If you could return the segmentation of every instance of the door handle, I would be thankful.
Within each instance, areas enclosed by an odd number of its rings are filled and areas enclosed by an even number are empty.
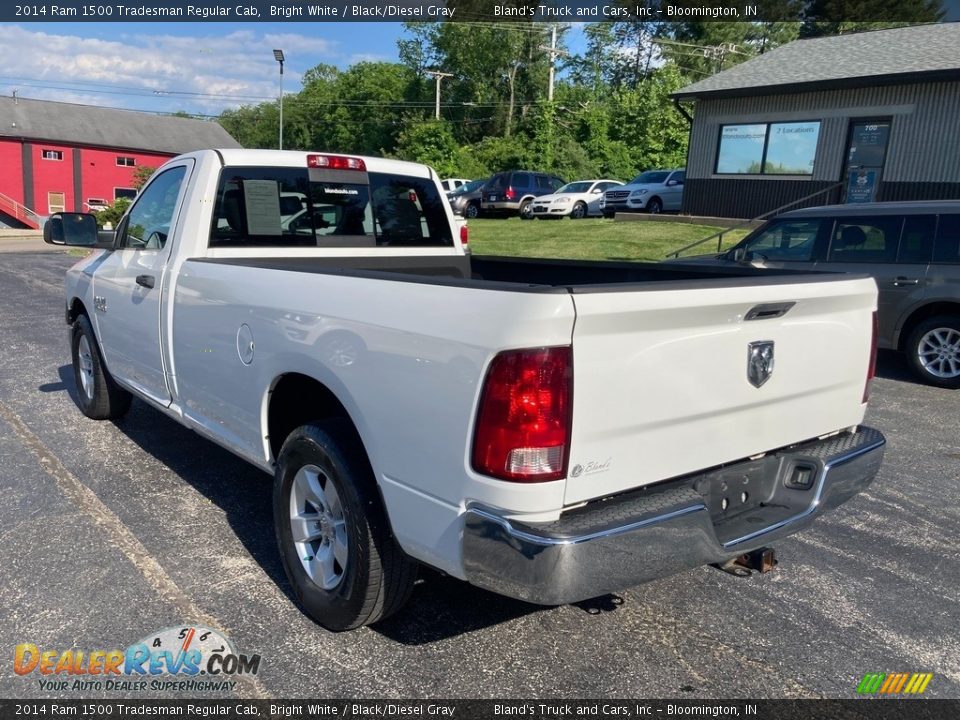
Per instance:
[[[155,276],[143,274],[136,277],[136,283],[146,288],[151,289],[155,287]]]
[[[895,278],[892,282],[893,285],[897,287],[906,286],[914,286],[919,284],[919,279],[903,277],[904,276],[900,276]]]

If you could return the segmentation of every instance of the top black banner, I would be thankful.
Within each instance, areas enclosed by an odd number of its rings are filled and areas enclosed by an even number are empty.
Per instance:
[[[769,22],[802,21],[814,11],[817,20],[836,22],[909,22],[915,20],[916,7],[913,3],[865,2],[851,3],[816,0],[761,0],[757,2],[686,0],[635,2],[624,0],[545,0],[541,2],[482,0],[267,0],[125,0],[121,2],[98,2],[94,0],[59,0],[50,2],[4,4],[0,11],[0,21],[9,22],[400,22],[520,22],[543,23],[635,21],[674,23],[679,22]]]

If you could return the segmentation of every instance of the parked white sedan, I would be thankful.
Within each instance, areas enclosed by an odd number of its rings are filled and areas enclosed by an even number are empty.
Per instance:
[[[563,186],[553,194],[540,196],[533,201],[532,212],[532,218],[559,218],[568,216],[574,219],[602,215],[600,201],[604,196],[604,192],[613,187],[623,185],[621,181],[601,179],[593,180],[574,181]]]

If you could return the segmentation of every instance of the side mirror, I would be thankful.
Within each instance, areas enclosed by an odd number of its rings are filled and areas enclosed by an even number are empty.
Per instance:
[[[604,191],[598,188],[594,188],[591,192],[591,194],[600,194]]]
[[[679,181],[671,179],[667,181],[666,185],[667,187],[671,187],[675,186],[679,184]]]
[[[85,247],[96,247],[98,243],[98,229],[95,217],[88,213],[59,212],[53,214],[45,224],[43,229],[44,241],[50,244]]]
[[[747,251],[745,247],[738,247],[733,249],[732,258],[735,262],[744,262],[747,256]]]

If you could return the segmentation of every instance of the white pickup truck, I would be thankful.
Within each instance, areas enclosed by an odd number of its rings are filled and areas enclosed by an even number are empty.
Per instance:
[[[543,605],[579,601],[699,565],[723,562],[800,530],[821,513],[846,501],[873,480],[882,459],[884,436],[862,425],[874,362],[876,286],[869,277],[791,273],[783,270],[470,257],[433,170],[419,164],[329,154],[248,150],[209,150],[176,157],[155,172],[111,237],[99,239],[92,215],[57,213],[44,228],[47,242],[100,247],[69,270],[66,282],[66,313],[80,408],[92,419],[117,418],[136,397],[273,475],[275,534],[289,579],[303,607],[324,627],[342,631],[379,620],[405,603],[419,562],[484,588]],[[302,196],[302,212],[282,212],[280,198]]]

